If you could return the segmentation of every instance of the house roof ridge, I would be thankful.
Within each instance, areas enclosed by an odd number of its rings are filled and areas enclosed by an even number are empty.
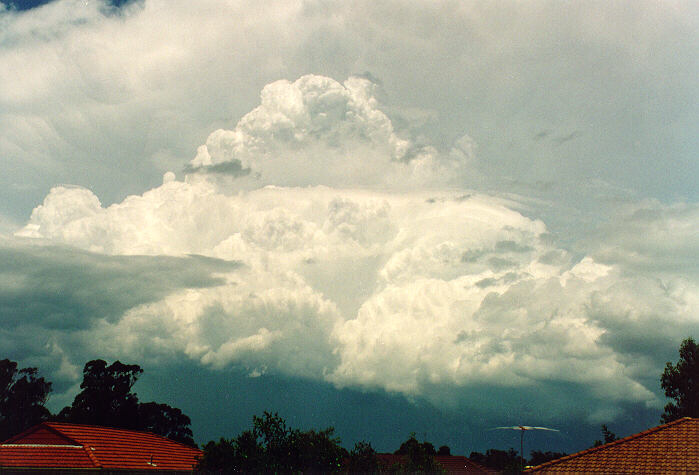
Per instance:
[[[81,449],[84,448],[84,445],[68,444],[56,444],[34,443],[6,443],[2,442],[4,443],[0,443],[0,447],[49,447],[54,448],[52,447],[61,448],[77,448]]]
[[[92,429],[106,430],[118,432],[137,433],[152,436],[161,439],[171,443],[177,444],[190,449],[198,450],[199,449],[150,431],[131,429],[99,425],[52,421],[41,423],[44,424],[51,424],[53,431],[64,437],[74,440],[61,432],[57,426],[61,426],[77,428],[82,427]]]
[[[198,447],[189,446],[154,433],[120,428],[63,422],[49,422],[40,424],[11,441],[23,445],[16,447],[0,444],[0,463],[14,467],[37,468],[61,468],[121,470],[129,471],[154,469],[157,460],[157,470],[192,470],[203,453]]]
[[[52,433],[73,443],[73,445],[81,446],[85,445],[71,437],[59,431],[55,428],[51,426],[52,422],[50,421],[45,421],[38,424],[28,428],[16,435],[2,442],[2,444],[11,444],[13,441],[20,440],[28,435],[33,433],[37,431],[42,428],[49,430]]]
[[[687,417],[683,417],[675,420],[646,430],[596,447],[592,447],[554,460],[546,462],[542,464],[528,468],[525,472],[528,472],[536,470],[565,461],[571,460],[591,453],[599,451],[636,439],[644,437],[653,433],[661,431],[684,422],[695,420],[699,420],[698,418]]]

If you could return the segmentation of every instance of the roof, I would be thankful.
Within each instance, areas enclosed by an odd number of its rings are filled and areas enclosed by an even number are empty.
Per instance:
[[[563,474],[586,473],[615,473],[619,474],[662,473],[699,473],[699,419],[686,417],[604,445],[588,449],[532,468],[526,471],[532,473],[556,473]]]
[[[472,461],[468,457],[462,456],[442,456],[438,455],[434,457],[435,461],[441,465],[448,474],[476,473],[483,474],[496,472],[493,470],[482,466]],[[405,455],[378,453],[377,456],[380,465],[385,469],[391,469],[392,466],[401,464],[407,461],[407,456]]]
[[[46,422],[33,427],[7,440],[0,445],[0,467],[47,468],[93,468],[131,470],[169,470],[188,471],[194,468],[202,451],[151,433],[96,426],[62,423]]]

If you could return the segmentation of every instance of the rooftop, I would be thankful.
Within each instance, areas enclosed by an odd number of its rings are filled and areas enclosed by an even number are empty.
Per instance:
[[[699,469],[699,419],[686,417],[603,445],[585,450],[529,469],[528,473],[556,473],[560,474],[591,473],[639,474],[644,473],[697,473]]]
[[[88,425],[47,422],[33,427],[7,440],[0,445],[0,467],[47,468],[90,468],[142,470],[193,470],[202,451],[151,433]]]

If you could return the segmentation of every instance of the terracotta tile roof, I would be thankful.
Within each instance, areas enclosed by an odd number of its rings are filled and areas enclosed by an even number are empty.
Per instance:
[[[95,426],[59,423],[42,423],[0,444],[0,467],[13,467],[94,468],[132,470],[192,470],[203,452],[199,450],[151,433]]]
[[[64,468],[99,468],[90,457],[84,447],[60,446],[13,446],[3,444],[0,448],[0,467]]]
[[[699,418],[683,418],[607,444],[582,451],[529,469],[528,473],[556,473],[561,474],[594,473],[637,474],[648,473],[658,474],[667,473],[699,473]]]

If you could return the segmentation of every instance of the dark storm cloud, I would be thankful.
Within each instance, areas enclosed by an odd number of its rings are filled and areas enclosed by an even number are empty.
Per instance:
[[[45,4],[50,3],[51,0],[11,0],[9,1],[4,1],[0,3],[10,9],[21,11],[23,10],[27,10],[38,7]]]
[[[210,287],[221,284],[223,280],[215,275],[236,268],[239,264],[198,256],[180,257],[158,256],[107,256],[65,247],[0,243],[0,320],[5,329],[27,324],[38,325],[48,329],[76,330],[88,327],[97,319],[115,320],[127,310],[138,305],[159,300],[177,289]]]
[[[251,168],[244,168],[239,160],[232,160],[232,161],[220,163],[213,165],[202,167],[195,167],[188,165],[184,167],[183,172],[188,174],[197,173],[214,174],[229,175],[233,177],[241,177],[249,175],[251,172]]]
[[[45,5],[54,1],[55,0],[11,0],[0,2],[10,9],[20,11],[28,10]],[[106,5],[113,8],[119,8],[125,5],[138,2],[143,0],[106,0]]]

